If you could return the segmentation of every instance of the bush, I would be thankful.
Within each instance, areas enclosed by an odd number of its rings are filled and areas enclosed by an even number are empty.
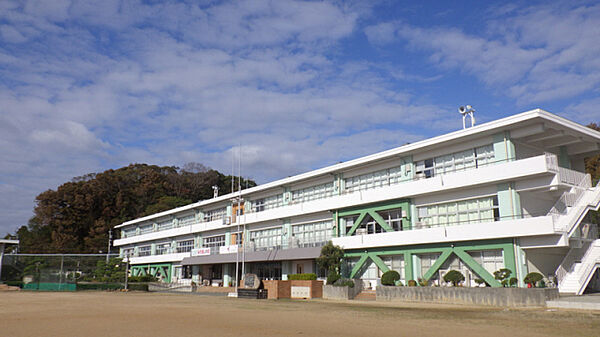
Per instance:
[[[353,286],[355,285],[353,280],[352,279],[348,279],[340,278],[332,285],[337,286],[347,286],[351,288],[355,287]]]
[[[330,285],[334,284],[335,282],[341,278],[341,275],[335,271],[330,271],[327,277],[327,284]]]
[[[509,279],[509,286],[512,287],[516,287],[518,283],[518,279],[515,277],[513,277]]]
[[[23,282],[21,281],[7,281],[4,283],[8,286],[12,286],[16,287],[23,288]]]
[[[494,274],[494,278],[499,281],[505,287],[506,287],[510,284],[508,284],[511,273],[512,274],[511,270],[504,268],[495,271]]]
[[[531,284],[532,286],[536,285],[539,281],[543,280],[543,275],[537,272],[533,272],[529,273],[525,276],[524,281],[527,284]]]
[[[480,285],[485,284],[486,284],[487,287],[486,281],[480,278],[477,278],[474,280],[476,284],[480,286]]]
[[[128,290],[133,291],[143,291],[147,292],[148,290],[148,284],[129,284],[128,286]]]
[[[428,280],[422,278],[418,278],[418,282],[419,286],[423,286],[424,287],[429,285],[429,284]]]
[[[397,280],[395,283],[396,286],[400,286],[400,287],[404,286],[404,285],[401,280]]]
[[[302,274],[296,274],[288,275],[288,279],[291,280],[315,280],[317,279],[317,275],[313,273],[304,273]]]
[[[394,286],[396,281],[401,279],[399,273],[393,270],[390,270],[382,274],[381,281],[382,285],[390,286]]]
[[[157,282],[158,280],[157,278],[151,275],[142,275],[138,276],[132,276],[128,278],[128,282]]]
[[[456,270],[449,270],[443,277],[443,278],[445,282],[449,282],[453,284],[453,286],[458,286],[459,283],[464,281],[465,279],[464,275],[460,272]]]
[[[413,287],[417,286],[417,282],[414,280],[409,280],[407,283],[407,284],[409,287]]]
[[[76,291],[91,290],[116,290],[123,289],[124,285],[120,283],[77,283],[76,286]]]

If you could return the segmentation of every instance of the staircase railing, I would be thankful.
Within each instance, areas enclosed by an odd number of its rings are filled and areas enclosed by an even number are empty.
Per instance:
[[[568,274],[573,271],[575,261],[580,260],[579,258],[581,255],[581,249],[570,249],[570,250],[561,263],[555,273],[555,274],[559,287],[565,279]]]
[[[561,196],[553,206],[547,214],[552,216],[555,223],[559,221],[559,219],[562,215],[566,215],[569,207],[575,206],[581,199],[584,195],[587,190],[591,187],[591,176],[588,174],[584,174],[586,175],[580,176],[580,180],[571,190],[564,193]],[[561,226],[558,228],[567,232],[571,230],[568,222],[567,224]]]
[[[584,265],[581,267],[585,267],[580,275],[579,282],[578,284],[580,288],[578,294],[583,291],[583,286],[586,281],[590,276],[591,272],[598,262],[598,256],[600,256],[600,240],[597,240],[592,243],[584,256],[581,260]]]

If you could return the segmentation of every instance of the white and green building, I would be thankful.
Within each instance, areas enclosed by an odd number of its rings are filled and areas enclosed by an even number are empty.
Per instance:
[[[499,286],[492,273],[501,268],[509,268],[521,287],[526,274],[535,271],[544,275],[548,284],[556,284],[561,292],[581,294],[588,287],[597,287],[600,261],[600,243],[597,223],[591,222],[590,210],[597,210],[600,204],[600,187],[592,185],[591,177],[584,173],[584,158],[600,154],[600,133],[550,113],[537,109],[320,169],[123,223],[119,227],[122,237],[114,242],[124,256],[129,256],[133,275],[151,273],[168,282],[203,282],[228,286],[234,284],[236,259],[244,259],[246,272],[253,272],[264,278],[285,279],[291,274],[314,272],[324,277],[314,264],[321,246],[329,240],[345,249],[346,261],[343,272],[349,277],[363,279],[366,285],[375,286],[384,271],[397,270],[403,281],[423,279],[432,284],[442,284],[441,275],[451,269],[460,270],[466,277],[466,285],[475,285],[474,279],[481,279],[492,286]]]

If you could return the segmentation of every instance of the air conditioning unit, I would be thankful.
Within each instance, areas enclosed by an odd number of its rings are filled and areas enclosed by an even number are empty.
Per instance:
[[[356,235],[366,235],[367,233],[367,229],[365,228],[359,228],[357,229],[356,230]]]

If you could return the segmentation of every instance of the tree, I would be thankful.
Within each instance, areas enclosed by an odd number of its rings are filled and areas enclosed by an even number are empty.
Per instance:
[[[344,252],[342,248],[333,244],[330,240],[326,245],[322,247],[320,256],[316,260],[317,265],[321,268],[325,269],[329,272],[333,271],[339,273],[342,260],[344,256]]]
[[[197,163],[185,164],[183,170],[173,166],[159,166],[143,164],[134,164],[114,170],[109,170],[99,173],[92,173],[77,177],[61,185],[55,190],[47,190],[37,196],[34,214],[27,226],[20,227],[17,232],[20,240],[20,248],[22,253],[78,253],[82,252],[95,253],[106,249],[109,231],[117,225],[129,220],[213,197],[212,186],[217,185],[223,194],[231,191],[230,177]],[[242,179],[242,188],[257,186],[254,181]]]

